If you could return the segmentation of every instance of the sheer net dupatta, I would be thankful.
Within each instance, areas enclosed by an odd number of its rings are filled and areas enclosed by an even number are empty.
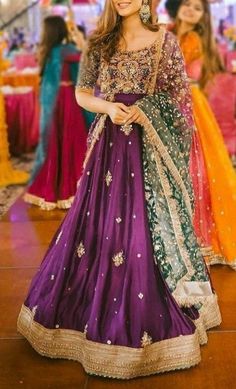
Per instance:
[[[182,55],[174,38],[166,39],[162,50],[163,54],[159,66],[157,77],[157,84],[154,91],[136,103],[143,117],[143,162],[145,189],[149,223],[152,236],[154,252],[154,259],[178,304],[183,307],[189,307],[194,306],[198,308],[203,326],[206,329],[220,324],[221,318],[217,302],[217,298],[213,291],[207,269],[192,226],[194,206],[192,187],[189,171],[189,158],[194,127],[192,117],[190,93]]]

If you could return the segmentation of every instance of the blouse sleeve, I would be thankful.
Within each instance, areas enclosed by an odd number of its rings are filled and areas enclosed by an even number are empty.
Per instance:
[[[156,87],[158,92],[162,92],[166,93],[170,96],[177,107],[185,118],[189,126],[192,127],[193,125],[192,104],[190,88],[188,79],[185,68],[185,64],[183,56],[179,46],[175,37],[171,32],[167,32],[165,38],[163,46],[160,60]]]
[[[203,61],[203,53],[202,44],[199,35],[195,32],[193,31],[184,36],[180,43],[181,50],[182,50],[186,65],[186,70],[188,77],[192,80],[198,81],[201,77]]]
[[[182,50],[186,65],[188,65],[192,62],[196,60],[202,59],[203,53],[202,44],[199,36],[196,32],[192,31],[183,37],[180,43],[181,50]]]
[[[98,79],[99,73],[100,58],[100,54],[99,51],[88,52],[85,48],[84,54],[83,52],[82,57],[81,59],[79,75],[78,76],[77,87],[83,89],[93,89],[96,85]]]

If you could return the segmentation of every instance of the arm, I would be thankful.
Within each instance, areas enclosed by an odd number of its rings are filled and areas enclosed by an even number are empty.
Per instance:
[[[129,112],[130,111],[128,107],[121,103],[113,103],[105,100],[101,98],[96,97],[93,95],[93,91],[86,91],[82,90],[77,87],[76,90],[76,99],[78,104],[82,107],[88,111],[96,113],[107,114],[110,118],[114,124],[120,125],[124,125],[126,123]]]
[[[83,108],[91,112],[105,114],[109,114],[109,107],[113,104],[100,98],[96,97],[95,98],[93,89],[89,90],[85,90],[77,86],[76,89],[76,99],[78,104]]]
[[[98,52],[94,52],[92,53],[85,53],[81,62],[79,78],[76,89],[76,99],[78,104],[85,109],[91,112],[105,114],[109,115],[113,123],[120,125],[124,124],[126,119],[127,114],[129,111],[128,107],[121,103],[114,103],[110,102],[98,97],[94,96],[94,89],[96,85],[99,75],[100,60],[100,56]]]

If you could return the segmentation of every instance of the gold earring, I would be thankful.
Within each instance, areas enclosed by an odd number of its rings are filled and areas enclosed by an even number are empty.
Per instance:
[[[142,21],[142,22],[146,24],[150,18],[151,16],[151,12],[150,7],[148,3],[148,0],[144,0],[140,9],[139,14]]]

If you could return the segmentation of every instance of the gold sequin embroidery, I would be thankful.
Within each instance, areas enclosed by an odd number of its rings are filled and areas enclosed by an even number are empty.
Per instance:
[[[121,131],[127,136],[129,136],[133,129],[132,125],[124,124],[126,125],[121,126],[120,131]]]
[[[141,346],[144,347],[148,346],[148,345],[152,344],[152,340],[151,335],[150,337],[146,331],[145,331],[141,340]]]
[[[108,171],[105,177],[105,181],[107,186],[109,187],[112,181],[112,176],[110,171],[108,169]]]
[[[115,255],[114,255],[112,259],[115,266],[118,267],[124,263],[124,258],[123,251],[120,251],[120,252]]]
[[[85,248],[82,241],[81,243],[80,241],[80,243],[77,249],[77,254],[80,259],[85,253]]]

